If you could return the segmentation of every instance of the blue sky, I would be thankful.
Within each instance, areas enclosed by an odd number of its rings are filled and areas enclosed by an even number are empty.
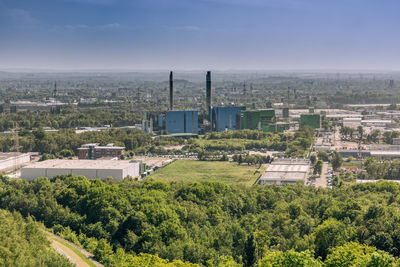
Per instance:
[[[396,0],[0,0],[0,68],[73,69],[107,69],[130,70],[167,69],[182,70],[208,69],[293,70],[311,69],[338,70],[400,70],[400,1]]]

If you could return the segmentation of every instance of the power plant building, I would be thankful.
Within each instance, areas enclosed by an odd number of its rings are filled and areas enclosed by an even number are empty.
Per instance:
[[[198,128],[198,110],[186,110],[184,111],[166,111],[166,130],[168,134],[184,134],[188,133],[193,134],[198,134],[199,129]]]
[[[53,160],[48,160],[34,163],[22,168],[21,171],[21,177],[29,181],[42,177],[52,178],[58,175],[66,175],[70,174],[75,175],[84,176],[90,179],[101,179],[105,180],[107,177],[111,177],[116,180],[121,180],[128,176],[137,177],[140,175],[140,163],[127,160],[99,160],[95,161],[91,160],[60,160],[57,159]]]
[[[211,126],[211,130],[219,132],[227,130],[236,130],[240,129],[240,125],[241,115],[242,108],[240,107],[229,106],[227,107],[212,107],[211,110],[211,115],[210,120]]]
[[[244,129],[256,129],[261,130],[265,132],[273,131],[273,128],[271,126],[275,121],[275,110],[271,109],[266,109],[264,110],[243,111],[242,113],[241,124],[241,128]]]
[[[289,108],[283,108],[282,112],[283,116],[283,118],[289,118]]]
[[[165,127],[165,114],[160,114],[158,115],[157,124],[160,129],[166,128]]]
[[[271,124],[266,127],[268,133],[269,132],[273,132],[278,133],[283,132],[290,129],[290,123],[282,122],[277,122],[272,124]]]
[[[317,114],[311,113],[309,114],[301,114],[300,117],[299,127],[303,129],[306,125],[307,126],[317,129],[321,127],[321,119],[320,114]]]

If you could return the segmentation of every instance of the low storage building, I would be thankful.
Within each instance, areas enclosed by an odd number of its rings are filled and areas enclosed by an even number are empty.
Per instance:
[[[293,184],[300,181],[304,183],[310,171],[310,161],[305,159],[277,159],[270,164],[265,172],[261,177],[259,181],[260,185],[278,185]]]
[[[21,171],[21,178],[28,180],[33,180],[40,177],[45,177],[52,178],[58,175],[66,175],[71,174],[84,176],[90,179],[106,179],[107,177],[111,177],[116,180],[121,180],[128,176],[137,177],[140,175],[140,163],[127,160],[95,160],[97,161],[89,160],[48,160],[34,163],[22,168]]]

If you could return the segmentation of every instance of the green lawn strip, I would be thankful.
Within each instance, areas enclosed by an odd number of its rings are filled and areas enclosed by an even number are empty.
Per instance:
[[[167,181],[198,182],[202,181],[219,182],[230,184],[239,184],[252,185],[260,174],[255,172],[259,166],[251,166],[243,165],[239,166],[237,163],[229,162],[221,162],[215,161],[211,162],[203,161],[178,160],[165,167],[149,177],[156,180]]]
[[[86,262],[89,266],[96,267],[96,265],[90,260],[84,254],[74,247],[68,243],[62,240],[56,238],[50,235],[48,235],[51,239],[56,241],[69,248],[70,249],[82,259],[82,260]]]
[[[343,162],[342,166],[344,167],[355,166],[355,167],[362,168],[362,162]]]

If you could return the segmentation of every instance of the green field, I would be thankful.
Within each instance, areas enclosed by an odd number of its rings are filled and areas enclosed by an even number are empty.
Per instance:
[[[252,185],[261,174],[255,172],[259,166],[250,166],[244,165],[238,166],[238,163],[226,162],[214,162],[186,160],[178,160],[161,169],[157,172],[149,177],[155,180],[166,181],[179,181],[188,182],[211,181],[216,181],[231,184],[239,184]]]

